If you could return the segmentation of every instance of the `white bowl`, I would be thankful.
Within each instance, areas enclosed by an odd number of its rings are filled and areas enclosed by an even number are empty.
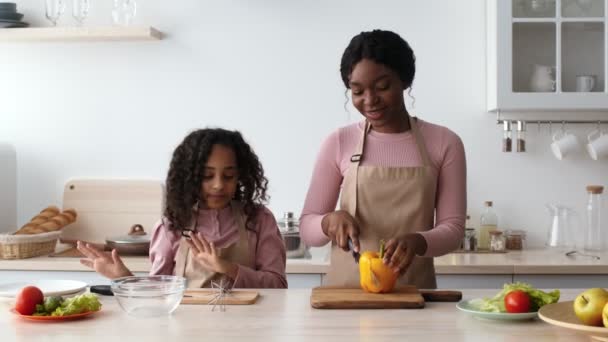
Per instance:
[[[152,317],[169,315],[176,309],[182,300],[186,285],[186,278],[178,276],[166,276],[150,276],[140,277],[134,276],[119,278],[112,281],[111,284],[112,291],[122,309],[130,315],[141,317]]]

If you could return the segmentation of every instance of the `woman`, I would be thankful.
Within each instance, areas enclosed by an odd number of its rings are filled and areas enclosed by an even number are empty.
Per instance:
[[[348,251],[351,240],[354,251],[377,250],[380,240],[387,241],[384,262],[400,274],[399,283],[416,285],[420,288],[437,288],[432,257],[448,253],[458,247],[464,234],[464,225],[466,213],[466,164],[463,144],[458,136],[447,128],[412,117],[405,106],[404,92],[411,88],[415,72],[415,57],[408,43],[395,33],[389,31],[376,30],[369,32],[363,32],[353,38],[343,54],[340,71],[345,87],[351,90],[353,104],[366,120],[343,127],[332,133],[323,144],[317,160],[301,218],[301,234],[304,242],[312,246],[320,246],[332,241],[331,266],[324,283],[328,285],[357,286],[359,282],[357,265]],[[334,211],[340,196],[340,210]]]

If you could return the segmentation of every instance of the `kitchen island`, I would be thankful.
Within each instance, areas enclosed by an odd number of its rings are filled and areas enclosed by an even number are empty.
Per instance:
[[[292,289],[288,290],[259,290],[261,296],[255,305],[227,306],[225,312],[212,311],[209,305],[181,305],[171,316],[151,318],[136,318],[125,314],[112,297],[102,297],[103,306],[101,311],[82,320],[51,323],[27,321],[10,312],[12,300],[0,299],[0,341],[38,342],[43,341],[181,341],[225,341],[230,340],[253,341],[388,341],[536,341],[589,341],[588,337],[572,331],[552,326],[538,319],[514,322],[482,320],[459,311],[454,303],[427,303],[425,309],[369,310],[318,310],[310,307],[310,289]],[[463,299],[492,296],[499,291],[498,290],[463,290]],[[583,290],[562,290],[562,300],[570,300]]]

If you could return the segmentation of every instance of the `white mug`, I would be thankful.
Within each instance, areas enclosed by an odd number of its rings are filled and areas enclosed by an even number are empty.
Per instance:
[[[608,134],[604,134],[601,130],[595,130],[588,135],[588,143],[586,147],[588,153],[593,160],[597,160],[603,157],[608,156]]]
[[[595,85],[595,79],[596,79],[595,75],[579,75],[577,76],[576,77],[576,91],[579,92],[592,92]]]
[[[553,153],[557,159],[561,160],[567,155],[579,148],[579,143],[577,137],[571,133],[563,130],[554,134],[552,138],[553,142],[551,145],[551,149]]]

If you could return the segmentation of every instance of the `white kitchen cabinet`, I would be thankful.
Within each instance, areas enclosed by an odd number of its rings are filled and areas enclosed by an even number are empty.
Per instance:
[[[595,112],[608,110],[608,96],[606,82],[607,57],[606,0],[489,0],[487,6],[487,111],[518,112],[565,111],[572,110]],[[595,80],[592,88],[589,80]]]

